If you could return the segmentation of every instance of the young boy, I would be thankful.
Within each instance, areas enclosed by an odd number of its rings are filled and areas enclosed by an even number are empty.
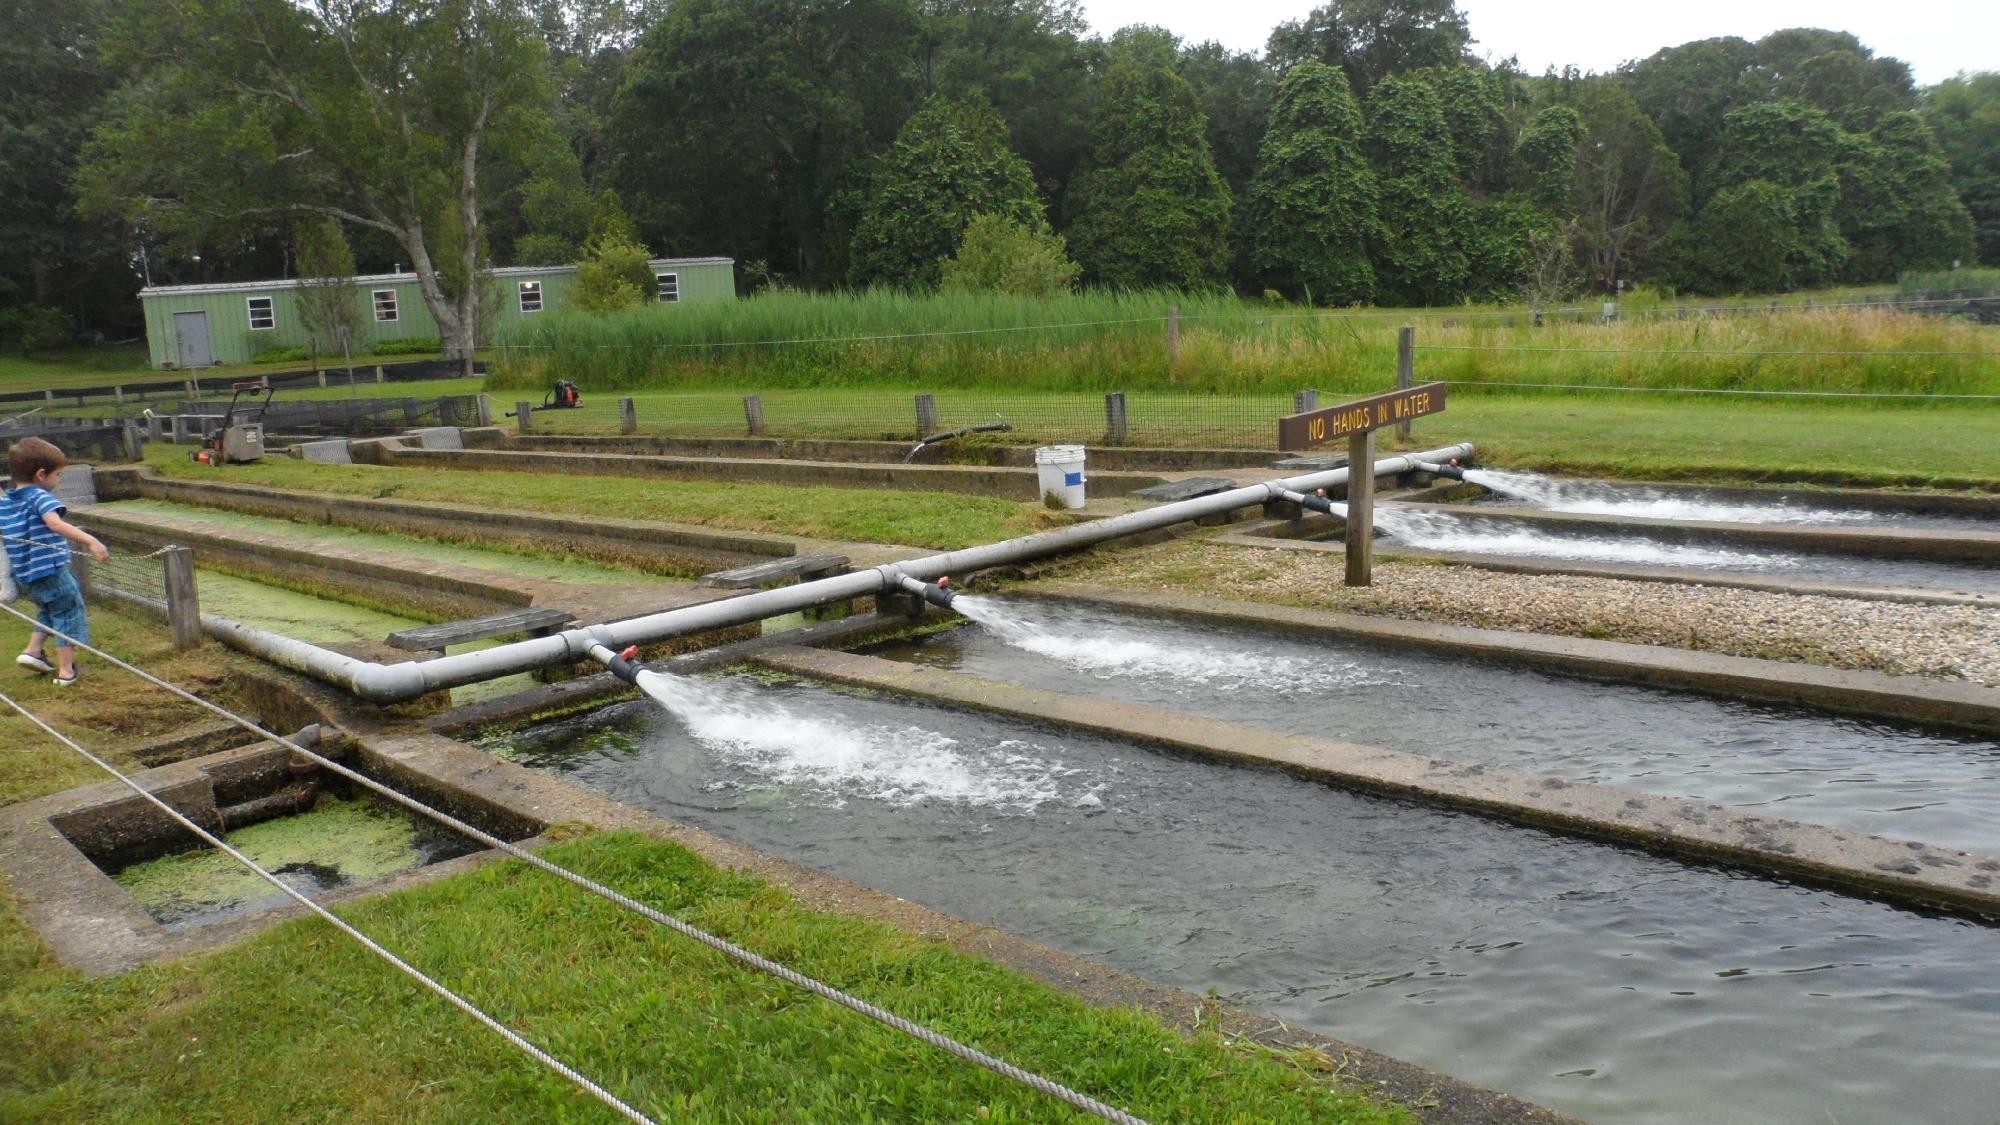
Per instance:
[[[0,497],[0,528],[14,579],[23,594],[37,605],[40,624],[87,644],[90,639],[82,593],[69,568],[69,551],[62,542],[66,539],[85,548],[98,562],[108,558],[108,550],[99,540],[63,519],[68,509],[54,495],[67,459],[57,446],[39,437],[26,437],[11,447],[9,458],[14,487]],[[74,647],[63,641],[56,642],[56,665],[50,665],[43,650],[50,633],[39,627],[33,631],[25,651],[16,658],[17,664],[41,672],[55,672],[58,687],[75,684]]]

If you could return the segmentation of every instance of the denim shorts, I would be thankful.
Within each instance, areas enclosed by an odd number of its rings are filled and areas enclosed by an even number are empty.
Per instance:
[[[38,607],[37,619],[41,624],[84,643],[91,641],[82,591],[72,574],[64,570],[19,584],[23,594]]]

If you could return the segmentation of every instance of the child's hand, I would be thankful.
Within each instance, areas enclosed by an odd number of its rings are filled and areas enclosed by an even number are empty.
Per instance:
[[[105,561],[108,557],[109,552],[105,545],[100,541],[93,539],[88,546],[89,551],[94,560],[101,562]]]

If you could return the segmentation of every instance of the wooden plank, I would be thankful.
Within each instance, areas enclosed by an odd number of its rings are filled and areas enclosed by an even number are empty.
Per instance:
[[[574,620],[574,615],[557,609],[527,607],[478,617],[423,626],[390,634],[387,638],[388,645],[405,650],[441,650],[451,645],[510,634],[551,628]]]
[[[827,554],[812,554],[782,558],[725,571],[714,572],[701,577],[700,584],[712,588],[745,589],[791,578],[804,580],[848,572],[848,556]]]

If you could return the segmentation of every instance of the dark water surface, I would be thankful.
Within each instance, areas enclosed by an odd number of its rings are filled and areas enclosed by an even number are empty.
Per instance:
[[[1774,816],[2000,855],[2000,739],[1956,736],[1790,708],[1743,703],[1682,692],[1616,684],[1367,646],[1186,624],[1057,603],[961,598],[958,605],[992,621],[870,651],[876,655],[1034,687],[1196,713],[1222,720],[1730,806]]]
[[[1358,797],[1274,772],[1180,759],[1108,740],[975,714],[806,686],[726,679],[670,692],[694,725],[643,699],[491,741],[489,747],[642,808],[951,913],[1357,1043],[1597,1121],[1987,1122],[2000,1104],[2000,931],[1382,799]]]

